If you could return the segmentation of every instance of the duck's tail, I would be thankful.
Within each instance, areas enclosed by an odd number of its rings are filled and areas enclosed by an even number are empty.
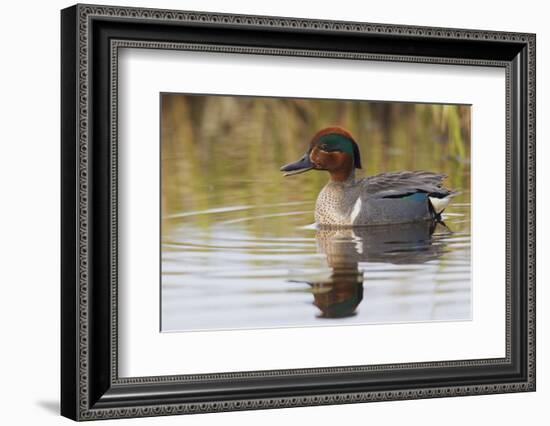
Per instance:
[[[452,198],[460,193],[459,191],[451,191],[453,192],[439,193],[432,193],[428,195],[430,209],[434,218],[434,219],[442,222],[441,215],[446,208],[449,204]]]
[[[447,197],[440,198],[433,196],[429,196],[428,198],[432,208],[435,214],[439,215],[443,212],[450,202],[451,198],[450,196],[445,196]]]

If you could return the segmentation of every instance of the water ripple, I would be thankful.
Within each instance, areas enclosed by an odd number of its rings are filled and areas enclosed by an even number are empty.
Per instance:
[[[162,236],[162,307],[163,331],[196,330],[304,325],[320,325],[319,320],[336,319],[342,324],[434,320],[464,320],[471,318],[471,284],[469,203],[456,203],[443,215],[449,229],[422,224],[353,229],[323,230],[311,223],[312,213],[310,209],[294,209],[301,205],[313,205],[309,200],[283,203],[257,204],[244,203],[173,214],[163,217]]]

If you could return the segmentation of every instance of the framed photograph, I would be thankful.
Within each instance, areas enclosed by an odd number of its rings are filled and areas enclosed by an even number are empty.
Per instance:
[[[62,87],[62,306],[61,414],[75,420],[87,420],[486,394],[535,390],[535,38],[534,34],[85,5],[77,5],[61,11]]]

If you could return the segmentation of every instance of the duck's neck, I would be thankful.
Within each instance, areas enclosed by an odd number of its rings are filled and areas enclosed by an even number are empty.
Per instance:
[[[355,168],[353,167],[346,170],[338,170],[330,172],[330,178],[332,182],[344,185],[349,184],[353,184],[355,181]]]

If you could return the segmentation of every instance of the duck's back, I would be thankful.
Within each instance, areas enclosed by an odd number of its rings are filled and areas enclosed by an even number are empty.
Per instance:
[[[443,181],[447,176],[443,174],[425,171],[401,171],[399,172],[382,173],[361,179],[363,185],[367,194],[377,198],[399,198],[413,193],[422,192],[429,194],[437,194],[446,196],[452,193],[450,190],[443,187]]]

